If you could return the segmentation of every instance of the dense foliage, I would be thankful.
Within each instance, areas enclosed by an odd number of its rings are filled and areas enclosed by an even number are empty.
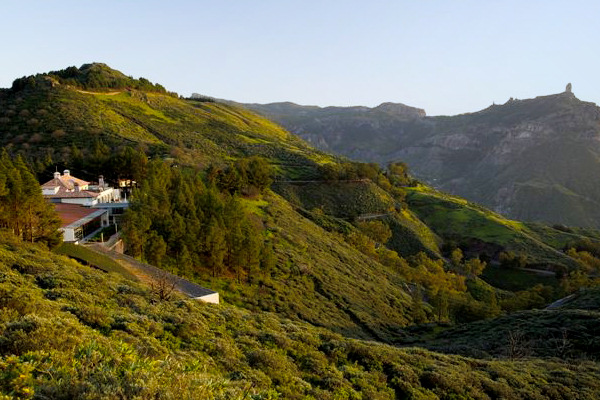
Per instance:
[[[237,165],[217,177],[219,185],[223,185],[227,174],[235,174],[237,180],[234,184],[229,182],[222,192],[213,185],[206,186],[201,176],[190,171],[183,171],[160,161],[150,162],[147,177],[135,193],[126,217],[124,232],[129,251],[134,256],[141,256],[150,263],[159,266],[164,263],[179,272],[187,275],[209,271],[213,277],[234,273],[238,281],[261,267],[269,269],[270,247],[264,243],[262,224],[247,213],[237,195],[237,189],[253,187],[260,191],[268,181],[268,171],[263,170],[263,164],[258,160],[252,159],[246,162],[239,161]],[[241,165],[248,166],[244,170]]]
[[[30,169],[20,157],[13,161],[4,150],[0,155],[0,229],[5,228],[17,236],[31,242],[43,242],[51,246],[56,245],[61,239],[61,235],[57,230],[60,225],[60,221],[54,211],[53,206],[44,200],[38,183]]]
[[[511,313],[522,309],[541,308],[557,298],[597,283],[600,232],[512,222],[479,206],[423,186],[409,176],[406,164],[377,165],[344,161],[315,150],[272,123],[242,109],[217,102],[176,99],[143,80],[135,81],[105,66],[92,65],[34,77],[35,82],[0,93],[0,140],[10,153],[23,155],[41,176],[59,163],[91,181],[100,173],[110,180],[126,179],[132,182],[131,206],[120,229],[131,255],[217,290],[223,302],[219,308],[157,294],[133,282],[95,272],[5,236],[0,253],[0,356],[0,388],[12,396],[49,398],[195,398],[410,399],[525,398],[593,398],[597,393],[597,364],[533,361],[503,363],[444,356],[417,349],[404,350],[352,340],[348,337],[395,344],[416,344],[462,354],[520,358],[502,348],[506,339],[522,345],[523,329],[496,329],[497,325],[518,326],[533,314],[535,330],[550,326],[555,317],[585,328],[586,334],[571,342],[558,336],[560,328],[535,337],[548,348],[528,355],[563,357],[553,350],[564,343],[562,356],[594,357],[595,344],[587,354],[581,348],[595,340],[594,313]],[[130,278],[124,265],[82,246],[62,245],[57,251]],[[10,160],[0,165],[24,182],[33,179],[22,159]],[[0,175],[0,194],[15,206],[16,185],[10,173]],[[469,334],[479,332],[498,346],[482,348]],[[525,268],[542,268],[543,276],[531,276]],[[21,233],[26,241],[46,240]],[[453,325],[483,319],[476,325]]]
[[[269,313],[249,313],[230,306],[213,306],[179,298],[160,302],[148,288],[118,276],[97,272],[33,246],[3,236],[0,247],[0,290],[3,294],[0,321],[0,391],[8,398],[46,398],[61,399],[84,398],[107,399],[117,398],[208,399],[444,399],[471,398],[482,399],[513,398],[594,399],[600,395],[597,377],[600,370],[595,362],[567,363],[555,360],[487,361],[439,354],[419,349],[400,349],[375,343],[347,339],[324,329],[283,319]]]
[[[48,84],[46,80],[56,79],[60,84],[67,85],[87,90],[95,90],[106,91],[118,89],[133,89],[166,94],[166,90],[161,84],[155,84],[144,78],[134,79],[110,68],[106,65],[101,63],[94,63],[90,64],[84,64],[80,68],[72,66],[62,70],[54,71],[44,74],[19,78],[14,81],[11,89],[16,92],[27,88],[32,90],[38,85]]]

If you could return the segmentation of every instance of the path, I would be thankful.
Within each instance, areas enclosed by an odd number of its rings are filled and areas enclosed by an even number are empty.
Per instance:
[[[381,218],[386,217],[390,215],[392,215],[392,213],[375,213],[373,214],[364,214],[357,217],[356,216],[356,220],[365,220]]]
[[[552,309],[557,308],[561,306],[569,301],[575,297],[579,293],[574,293],[570,295],[560,299],[552,303],[545,308],[546,309]]]
[[[520,270],[535,273],[539,275],[551,276],[555,276],[556,274],[556,272],[547,270],[536,269],[528,268],[520,268],[517,270]]]
[[[342,180],[275,180],[274,183],[288,183],[292,184],[311,183],[327,183],[331,184],[338,183],[354,183],[367,182],[371,180],[365,178],[365,179]]]
[[[164,281],[165,279],[170,283],[174,283],[176,290],[192,298],[200,298],[207,297],[207,299],[202,299],[208,302],[208,297],[217,298],[215,299],[218,304],[218,293],[163,270],[148,264],[139,261],[129,256],[110,250],[100,243],[96,243],[85,246],[89,249],[107,255],[120,264],[139,279],[139,280],[148,284],[156,284],[157,281]]]
[[[106,92],[94,92],[81,90],[77,90],[77,92],[87,94],[100,95],[104,95],[113,96],[122,93],[122,91]]]

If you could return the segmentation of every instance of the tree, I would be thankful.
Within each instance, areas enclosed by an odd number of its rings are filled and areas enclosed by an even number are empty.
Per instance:
[[[461,249],[457,248],[452,251],[450,259],[451,259],[451,263],[455,270],[459,269],[462,263],[463,259],[463,253]]]
[[[247,168],[246,172],[248,185],[253,186],[257,188],[262,192],[270,186],[272,182],[272,175],[273,173],[271,165],[263,158],[258,156],[252,156],[247,161]]]
[[[205,240],[205,246],[207,258],[207,264],[212,272],[213,277],[219,276],[223,272],[224,266],[224,259],[226,252],[226,246],[224,234],[216,219],[217,218],[212,218],[208,226],[207,234]]]
[[[0,207],[0,226],[9,229],[14,234],[24,240],[32,242],[43,242],[50,246],[54,246],[60,242],[60,234],[58,230],[60,222],[52,206],[46,202],[42,195],[39,184],[30,169],[20,157],[13,161],[4,150],[0,158]]]
[[[479,259],[480,258],[472,258],[466,262],[464,266],[464,270],[466,275],[474,276],[478,276],[481,275],[487,264]]]
[[[413,322],[418,323],[423,323],[427,321],[427,316],[424,310],[423,306],[421,288],[418,286],[416,286],[410,291],[411,295],[411,315]]]
[[[156,278],[152,280],[151,285],[152,291],[154,295],[156,295],[159,301],[168,301],[171,297],[175,289],[176,284],[173,278],[165,271],[161,271],[161,272]]]
[[[360,231],[380,245],[384,245],[392,236],[392,232],[388,225],[380,221],[362,221],[357,223],[357,227],[361,230]]]
[[[145,257],[149,262],[149,263],[154,265],[160,267],[163,259],[166,253],[167,246],[163,238],[154,231],[152,231],[146,242],[147,244],[145,251]]]
[[[264,275],[270,274],[271,271],[275,268],[277,261],[273,248],[273,245],[270,243],[263,245],[260,250],[260,256],[259,267],[261,271]]]

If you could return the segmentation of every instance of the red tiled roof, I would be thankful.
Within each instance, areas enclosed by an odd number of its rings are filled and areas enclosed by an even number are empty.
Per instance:
[[[79,205],[75,204],[59,203],[53,203],[54,206],[61,220],[61,227],[65,227],[77,221],[98,211],[98,209],[86,207]]]
[[[80,179],[69,175],[63,175],[58,178],[54,178],[47,182],[42,185],[42,188],[53,188],[57,186],[68,189],[74,189],[74,185],[83,186],[89,185],[89,182]]]

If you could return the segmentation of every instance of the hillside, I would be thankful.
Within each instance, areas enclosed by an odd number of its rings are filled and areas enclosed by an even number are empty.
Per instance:
[[[73,162],[72,158],[96,158],[123,147],[137,147],[156,157],[174,157],[182,163],[205,166],[212,162],[221,163],[228,159],[259,154],[280,166],[282,174],[310,175],[316,164],[334,160],[331,156],[313,149],[275,124],[241,108],[218,103],[182,99],[142,79],[135,80],[102,64],[86,64],[79,69],[72,67],[62,71],[38,75],[17,80],[12,88],[0,91],[0,144],[12,152],[19,152],[49,164]],[[60,78],[72,68],[78,71],[77,78]],[[103,82],[109,86],[98,86]]]
[[[599,319],[600,293],[597,287],[579,291],[547,308],[518,312],[487,321],[481,321],[454,327],[419,332],[412,338],[404,341],[403,345],[425,347],[431,350],[480,358],[495,358],[499,357],[515,359],[530,358],[597,359],[599,349],[596,335]]]
[[[552,269],[561,266],[569,268],[575,268],[575,261],[561,251],[568,242],[587,237],[581,234],[567,234],[549,227],[535,230],[527,224],[518,221],[510,220],[485,208],[455,196],[444,194],[425,186],[420,186],[415,188],[408,188],[407,202],[410,209],[434,232],[446,241],[455,242],[459,247],[490,259],[498,259],[500,253],[510,251],[520,254],[527,254],[529,265],[542,269]],[[550,239],[550,232],[554,233],[553,240]],[[555,236],[568,236],[560,239]]]
[[[124,176],[142,181],[149,172],[164,176],[166,168],[189,177],[199,172],[199,180],[207,180],[207,167],[214,166],[219,170],[249,156],[262,156],[274,169],[275,178],[281,182],[302,179],[321,179],[322,165],[342,163],[339,159],[316,150],[278,126],[241,108],[214,102],[180,99],[152,84],[130,78],[101,64],[82,65],[78,73],[65,70],[18,80],[12,89],[1,91],[0,109],[3,114],[0,139],[6,149],[29,159],[43,179],[57,164],[69,167],[76,176],[95,178],[101,172],[109,179]],[[340,238],[337,231],[328,231],[306,215],[312,211],[307,204],[291,204],[277,193],[287,194],[274,185],[275,192],[268,191],[264,196],[242,199],[258,239],[274,248],[275,268],[269,273],[240,282],[227,272],[215,278],[205,269],[205,259],[196,259],[186,272],[179,264],[181,248],[165,234],[174,229],[172,224],[163,230],[167,254],[162,266],[221,291],[224,300],[249,309],[275,311],[282,315],[326,327],[349,336],[388,341],[398,336],[400,328],[412,323],[411,298],[403,277],[393,268],[384,266]],[[408,233],[396,239],[397,243],[410,242],[409,255],[424,249],[437,256],[437,243],[424,225],[414,216],[402,217],[398,214],[396,231]],[[373,183],[356,187],[357,198],[381,198],[388,208],[394,209],[395,199]],[[170,188],[164,188],[165,179],[157,179],[154,193],[189,193],[177,177]],[[153,221],[165,223],[174,213],[162,197],[164,216],[152,211]],[[372,211],[366,203],[353,205],[355,213],[362,215]],[[337,219],[339,215],[331,213],[335,223],[347,224],[348,232],[357,230],[350,222]],[[186,217],[188,222],[207,211],[199,208]],[[203,248],[203,244],[191,241],[187,249]],[[125,158],[133,146],[137,152],[133,157]],[[188,198],[185,209],[199,200]],[[142,235],[155,242],[145,229]],[[104,82],[105,88],[92,82]],[[145,252],[138,257],[150,257]]]
[[[600,110],[595,104],[581,101],[569,92],[523,100],[511,99],[503,105],[493,105],[479,112],[452,116],[426,117],[423,112],[406,106],[382,112],[379,107],[328,107],[324,108],[299,106],[292,103],[279,103],[263,105],[246,104],[246,107],[267,116],[321,149],[344,155],[356,160],[383,163],[400,160],[407,162],[415,176],[439,189],[458,195],[514,219],[526,221],[538,221],[585,227],[600,227],[599,201],[600,191],[594,183],[599,181],[599,128]]]
[[[0,344],[0,391],[13,398],[47,398],[60,399],[83,398],[245,399],[373,399],[523,398],[594,399],[600,395],[598,364],[592,362],[568,363],[555,360],[488,361],[441,354],[415,348],[400,349],[385,345],[348,339],[320,328],[280,318],[270,313],[251,313],[229,306],[215,306],[175,297],[161,302],[149,288],[115,275],[98,272],[35,246],[19,243],[4,235],[0,241],[0,289],[3,293]]]
[[[388,166],[353,162],[317,150],[279,126],[242,108],[208,99],[183,99],[142,78],[134,79],[99,63],[15,80],[13,88],[0,91],[0,139],[5,146],[0,159],[0,204],[18,208],[23,187],[36,187],[28,163],[42,180],[57,167],[68,167],[74,175],[94,179],[101,173],[111,182],[123,177],[137,181],[129,195],[130,205],[119,228],[130,255],[219,292],[222,303],[217,307],[187,300],[135,282],[105,254],[95,260],[107,273],[86,268],[57,253],[90,260],[66,245],[51,252],[15,238],[10,224],[0,226],[0,290],[4,292],[0,322],[0,390],[14,397],[61,398],[122,398],[311,399],[596,398],[599,391],[597,363],[545,359],[549,351],[521,361],[475,359],[436,353],[418,348],[400,349],[389,345],[417,345],[450,353],[441,335],[473,348],[460,354],[487,358],[506,356],[500,351],[478,348],[468,329],[487,337],[492,327],[539,313],[536,309],[581,288],[597,285],[600,266],[600,232],[592,230],[516,222],[475,204],[415,182],[401,162]],[[388,103],[379,113],[400,114],[404,120],[423,118],[422,111]],[[595,325],[578,309],[551,314],[592,330]],[[13,225],[28,221],[26,213],[18,214]],[[592,331],[583,340],[596,340]],[[542,319],[536,329],[548,325]]]
[[[450,198],[429,188],[426,192],[415,187],[401,164],[393,172],[374,165],[352,163],[317,150],[275,124],[237,106],[206,99],[183,99],[142,78],[134,79],[103,64],[88,64],[16,80],[12,88],[0,91],[0,140],[9,152],[25,156],[43,179],[58,166],[70,167],[74,174],[93,179],[102,172],[110,181],[122,176],[134,179],[146,186],[146,203],[133,197],[138,216],[124,225],[130,253],[219,291],[225,301],[252,310],[274,311],[286,317],[304,321],[353,337],[392,342],[403,335],[402,328],[415,322],[438,319],[469,320],[497,315],[500,309],[493,305],[494,289],[483,289],[486,295],[481,297],[479,285],[467,284],[472,278],[449,268],[450,251],[459,246],[465,253],[464,263],[473,258],[497,262],[502,252],[514,252],[527,257],[526,267],[570,272],[580,266],[562,251],[570,241],[556,238],[556,231],[542,225],[534,230],[457,198]],[[232,266],[232,251],[214,267],[210,249],[219,244],[204,242],[217,224],[225,231],[225,220],[237,230],[227,236],[232,249],[235,233],[244,228],[255,240],[258,254],[239,254],[238,267]],[[274,183],[263,191],[239,187],[239,179],[248,172],[236,172],[254,156],[261,156],[273,169]],[[401,105],[385,104],[374,112],[407,121],[423,118],[423,111]],[[498,288],[511,290],[509,285],[520,271],[492,268],[490,263],[483,277]],[[246,225],[234,227],[237,218],[227,218],[220,209],[231,203],[229,195],[237,196]],[[557,289],[559,278],[541,279],[521,279],[517,290],[527,290],[539,283]],[[553,288],[545,297],[548,302],[563,293]],[[588,236],[573,232],[568,240],[577,241]],[[216,178],[222,194],[210,192]],[[415,289],[415,284],[422,285],[424,292]],[[526,301],[520,307],[532,307]]]

